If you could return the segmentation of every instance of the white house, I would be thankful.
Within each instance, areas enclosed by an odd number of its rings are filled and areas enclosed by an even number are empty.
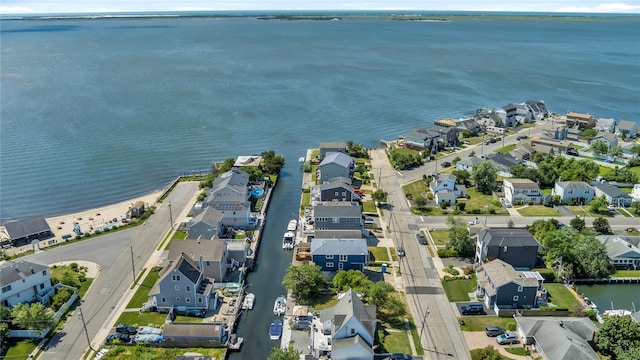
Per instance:
[[[598,183],[594,185],[595,193],[596,197],[605,196],[607,202],[611,205],[626,207],[630,206],[633,198],[628,194],[619,189],[619,188],[608,183]]]
[[[530,202],[538,205],[542,203],[543,196],[539,188],[538,184],[528,179],[504,179],[503,184],[503,190],[505,195],[505,199],[511,204],[527,204]]]
[[[455,198],[466,197],[466,186],[460,184],[456,184],[456,177],[451,174],[440,174],[437,176],[435,176],[430,184],[430,189],[434,195],[438,204],[442,202],[447,201],[451,204],[455,204]],[[453,195],[453,202],[451,200]]]
[[[605,245],[609,257],[615,267],[624,269],[629,268],[636,270],[640,268],[640,237],[636,236],[608,235],[596,236],[596,238]]]
[[[21,303],[30,303],[36,301],[43,302],[43,297],[52,290],[50,271],[48,266],[34,260],[20,260],[18,261],[7,261],[0,263],[0,283],[1,287],[0,300],[0,305],[11,307]]]
[[[470,174],[473,169],[474,166],[479,165],[482,161],[482,160],[476,157],[471,157],[458,161],[456,164],[456,169],[459,170],[465,170],[469,172]]]
[[[560,196],[561,202],[572,205],[577,204],[581,204],[585,205],[590,203],[595,198],[595,192],[594,188],[585,182],[573,181],[564,181],[560,182],[556,182],[553,191],[553,195]]]
[[[211,191],[205,202],[209,204],[219,203],[240,202],[246,202],[249,198],[250,194],[248,188],[249,178],[249,174],[237,168],[232,168],[231,170],[222,174],[214,180]]]
[[[640,202],[640,184],[635,184],[633,189],[631,193],[632,199],[633,197],[633,201]]]

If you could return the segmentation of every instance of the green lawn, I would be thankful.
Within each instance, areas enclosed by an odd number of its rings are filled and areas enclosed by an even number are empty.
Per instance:
[[[624,208],[617,208],[617,211],[621,214],[626,217],[632,217],[632,215],[629,211]]]
[[[423,195],[422,194],[427,188],[422,179],[419,179],[415,181],[405,185],[402,188],[405,195],[408,194],[414,199],[416,199]]]
[[[516,144],[509,144],[511,145],[507,145],[498,150],[498,152],[505,154],[506,154],[514,150],[516,146]]]
[[[553,208],[540,205],[532,205],[521,209],[516,210],[523,216],[548,216],[550,217],[559,215],[558,211]]]
[[[154,312],[142,314],[137,311],[133,312],[123,312],[118,319],[116,323],[123,323],[131,325],[144,326],[151,324],[155,326],[160,326],[164,324],[167,314],[163,314]],[[202,322],[203,318],[194,317],[190,317],[178,315],[174,321],[177,322]]]
[[[409,342],[408,336],[409,336],[407,332],[403,331],[395,332],[397,331],[389,332],[382,329],[377,329],[377,337],[383,352],[387,353],[411,353],[411,348]]]
[[[94,278],[85,278],[85,281],[81,282],[81,285],[79,289],[78,290],[78,296],[81,298],[83,298],[86,293],[93,282],[94,280]]]
[[[640,277],[640,270],[618,270],[610,277]]]
[[[372,200],[371,200],[363,203],[363,212],[366,213],[374,213],[378,212],[376,210],[375,202]]]
[[[475,277],[474,279],[462,280],[442,281],[443,287],[447,295],[448,300],[451,302],[469,301],[470,299],[468,294],[474,290],[476,286],[476,282]]]
[[[517,345],[513,347],[509,347],[505,348],[506,351],[512,354],[521,356],[525,356],[526,352],[526,349],[521,345]]]
[[[27,359],[29,354],[37,347],[38,341],[36,340],[26,339],[18,341],[15,339],[9,339],[8,349],[6,355],[5,353],[4,359],[19,360]]]
[[[557,307],[565,308],[571,311],[573,310],[575,306],[580,305],[580,302],[576,298],[563,284],[555,283],[545,283],[544,287],[548,292],[551,303]]]
[[[158,279],[160,274],[152,269],[147,275],[127,306],[127,308],[138,308],[142,307],[143,303],[149,300],[148,295],[150,290]]]
[[[630,170],[635,173],[640,177],[640,166],[634,166],[636,167],[631,167]]]
[[[421,208],[419,208],[415,206],[411,207],[411,209],[412,213],[414,213],[425,216],[442,216],[446,215],[446,212],[442,212],[444,211],[439,207],[433,206],[428,206]]]
[[[185,240],[188,235],[187,231],[181,230],[176,230],[172,238],[172,240]]]
[[[371,246],[373,247],[368,247],[369,252],[371,253],[372,259],[369,260],[371,261],[381,262],[389,261],[389,257],[388,252],[386,247],[375,247]]]
[[[549,188],[547,189],[541,189],[541,193],[545,195],[545,196],[547,195],[551,195],[553,189]]]
[[[110,351],[100,359],[108,360],[119,359],[143,359],[166,360],[173,360],[187,352],[202,354],[204,356],[210,356],[215,359],[224,359],[225,357],[226,349],[222,348],[164,348],[143,346],[118,345],[114,346],[110,346]]]
[[[440,230],[436,231],[431,231],[430,234],[436,246],[445,246],[448,241],[449,231],[445,231]]]
[[[492,349],[491,355],[487,355],[485,348],[477,349],[470,350],[471,358],[474,359],[481,359],[504,360],[511,360],[511,358],[504,356],[497,351],[494,346],[487,346]],[[492,357],[487,357],[487,356],[491,356]]]
[[[464,316],[459,319],[464,321],[464,325],[461,325],[461,331],[483,331],[488,326],[497,326],[502,327],[510,331],[515,330],[516,326],[516,321],[512,318],[504,318],[493,316]]]
[[[485,210],[485,206],[489,204],[489,211],[494,210],[503,210],[502,206],[500,206],[498,201],[491,195],[484,194],[480,192],[475,188],[467,188],[467,194],[470,198],[469,200],[459,199],[458,202],[466,202],[465,211],[468,212],[473,209],[479,209],[484,216]]]

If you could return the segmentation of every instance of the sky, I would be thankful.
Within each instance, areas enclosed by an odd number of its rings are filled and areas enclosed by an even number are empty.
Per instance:
[[[384,0],[220,0],[216,1],[202,0],[0,0],[0,14],[74,13],[123,12],[154,11],[231,11],[254,10],[404,10],[428,10],[439,11],[443,10],[464,11],[507,11],[605,13],[629,13],[640,14],[640,0],[622,0],[618,2],[614,0],[544,0]]]

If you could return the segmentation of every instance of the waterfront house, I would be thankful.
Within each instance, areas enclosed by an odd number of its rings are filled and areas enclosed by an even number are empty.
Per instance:
[[[432,150],[435,149],[440,138],[440,134],[434,131],[424,128],[418,128],[404,134],[404,141],[405,147],[418,150],[428,149]]]
[[[502,128],[505,126],[504,119],[493,110],[482,110],[475,118],[476,122],[481,126],[487,130],[487,132],[497,132],[497,128]],[[506,113],[502,110],[503,115],[506,117]],[[489,129],[493,129],[492,131]]]
[[[335,153],[340,153],[347,154],[346,142],[320,142],[319,156],[318,158],[321,162],[328,155]]]
[[[173,347],[200,347],[204,348],[219,347],[223,347],[227,341],[228,335],[225,323],[191,323],[171,322],[164,324],[162,335],[162,340],[163,344]]]
[[[213,279],[215,283],[223,282],[228,270],[242,265],[247,260],[244,256],[246,253],[246,244],[245,240],[232,242],[236,247],[240,246],[242,249],[233,254],[237,256],[231,256],[230,251],[231,243],[221,240],[206,240],[187,239],[180,241],[172,241],[170,247],[168,259],[173,260],[179,258],[183,253],[196,263],[202,257],[202,271],[205,277]]]
[[[187,237],[191,239],[197,239],[201,238],[206,239],[220,238],[224,232],[224,227],[221,222],[223,213],[212,207],[206,207],[202,212],[192,218],[186,225]]]
[[[609,257],[616,268],[625,269],[631,268],[634,270],[640,269],[640,236],[608,235],[595,236],[601,242],[605,245]]]
[[[543,119],[548,116],[548,111],[544,102],[542,101],[538,101],[527,100],[525,103],[529,109],[533,121],[538,121]]]
[[[639,127],[637,122],[633,121],[625,120],[621,120],[617,126],[617,132],[622,135],[623,134],[627,137],[633,138],[637,136],[638,135]]]
[[[435,125],[430,129],[439,134],[439,141],[443,141],[446,147],[458,145],[458,137],[460,132],[458,128],[452,127],[446,127]]]
[[[574,112],[567,112],[566,116],[566,120],[567,126],[572,127],[576,127],[583,132],[584,130],[594,128],[596,124],[596,120],[591,116],[593,115]]]
[[[46,239],[51,237],[54,235],[44,216],[37,216],[25,219],[3,223],[4,231],[6,234],[6,240],[13,246],[19,246],[29,244],[34,240]]]
[[[563,204],[576,205],[580,204],[585,205],[589,204],[595,197],[595,192],[594,188],[585,182],[577,181],[559,181],[561,182],[556,182],[553,191],[553,195],[559,196],[560,200]]]
[[[612,133],[614,133],[616,125],[616,123],[615,119],[611,118],[600,118],[596,120],[596,126],[593,128],[599,132]]]
[[[456,163],[456,169],[459,170],[464,170],[470,173],[472,172],[474,166],[475,166],[479,165],[482,161],[482,159],[475,157],[470,157],[461,160]]]
[[[506,228],[483,228],[478,233],[476,243],[475,262],[478,263],[499,259],[509,264],[517,269],[530,269],[535,267],[539,251],[543,248],[540,244],[526,229]]]
[[[331,179],[338,177],[343,177],[351,179],[355,170],[354,159],[350,156],[339,152],[328,154],[325,158],[324,158],[318,167],[316,175],[318,183],[328,182]]]
[[[535,308],[537,304],[537,294],[543,279],[538,272],[523,272],[517,271],[509,264],[499,259],[496,259],[482,265],[481,271],[477,272],[477,293],[483,295],[485,304],[489,308],[493,307],[503,309],[526,309]]]
[[[204,202],[206,205],[218,203],[240,203],[248,201],[250,194],[248,188],[249,178],[249,174],[237,168],[232,168],[232,169],[222,174],[215,179],[212,185],[212,188]]]
[[[340,177],[335,179],[331,179],[329,182],[318,185],[312,186],[310,191],[311,203],[314,204],[318,202],[329,201],[327,202],[336,201],[344,201],[348,202],[355,201],[354,190],[351,184],[351,180],[344,177]]]
[[[44,304],[48,303],[48,294],[50,294],[52,289],[51,278],[49,266],[32,259],[28,260],[19,259],[16,261],[5,261],[0,263],[0,285],[1,289],[0,296],[0,305],[11,308],[21,303],[30,303],[38,301]]]
[[[349,230],[315,230],[312,236],[316,238],[327,239],[358,239],[363,237],[363,235],[367,235],[369,231],[364,231],[361,229],[353,229]]]
[[[539,137],[535,136],[531,138],[530,143],[535,149],[535,151],[541,153],[548,154],[552,153],[557,154],[565,153],[567,149],[568,149],[572,146],[571,142],[564,140],[560,140],[552,139],[544,137]]]
[[[514,205],[533,204],[538,205],[542,203],[543,196],[537,183],[529,179],[504,179],[503,184],[503,188],[505,199],[510,204]]]
[[[595,192],[595,197],[605,196],[608,204],[617,206],[622,207],[627,207],[631,205],[633,198],[628,194],[624,192],[617,187],[608,183],[601,183],[597,182],[593,185]]]
[[[197,262],[191,259],[188,255],[181,253],[172,263],[161,271],[160,276],[152,288],[149,293],[150,301],[151,305],[156,307],[158,312],[169,312],[172,308],[188,310],[203,310],[216,309],[217,305],[217,294],[213,289],[213,284],[214,280],[205,276],[202,270],[204,267],[201,256]]]
[[[314,238],[311,242],[311,250],[312,260],[314,264],[320,266],[322,271],[333,272],[341,270],[358,270],[363,271],[368,262],[368,251],[366,239],[361,238],[357,239],[328,239]]]
[[[516,108],[516,126],[520,123],[529,123],[534,120],[533,119],[532,112],[531,114],[530,107],[525,103],[518,103],[520,104],[515,104]]]
[[[616,134],[610,133],[600,133],[594,137],[593,138],[591,142],[591,144],[596,141],[600,141],[604,142],[607,146],[607,148],[609,151],[614,148],[618,145],[618,139]]]
[[[457,121],[456,120],[456,125],[455,125],[459,132],[461,133],[465,131],[470,131],[472,135],[472,136],[476,136],[482,131],[482,127],[473,119],[472,118],[468,118],[466,119],[461,119]]]
[[[498,115],[502,115],[505,127],[512,127],[517,125],[518,124],[517,115],[517,108],[515,104],[511,103],[504,106],[503,105],[501,109],[495,110]],[[501,111],[505,111],[503,116]]]
[[[567,140],[567,129],[566,125],[549,123],[543,126],[542,131],[542,135],[547,138],[551,139],[560,140]]]
[[[580,318],[576,317],[530,317],[514,316],[517,323],[517,333],[522,339],[523,344],[532,346],[536,357],[538,356],[546,360],[573,360],[577,359],[586,360],[598,360],[599,358],[591,346],[597,328],[589,318],[585,317]]]
[[[374,360],[373,346],[376,327],[376,307],[371,305],[365,305],[351,288],[345,293],[339,295],[338,303],[333,307],[320,311],[319,317],[314,317],[310,333],[311,341],[311,353],[314,358],[319,358],[330,353],[332,359],[369,360]]]
[[[363,227],[362,213],[360,204],[351,202],[319,202],[313,208],[314,224],[315,230],[361,230]]]

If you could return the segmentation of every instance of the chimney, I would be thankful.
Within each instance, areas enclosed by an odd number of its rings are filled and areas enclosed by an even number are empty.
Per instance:
[[[32,266],[31,268],[30,266],[31,273],[34,274],[35,273]]]
[[[199,258],[199,263],[200,271],[203,271],[203,258],[201,255]]]

